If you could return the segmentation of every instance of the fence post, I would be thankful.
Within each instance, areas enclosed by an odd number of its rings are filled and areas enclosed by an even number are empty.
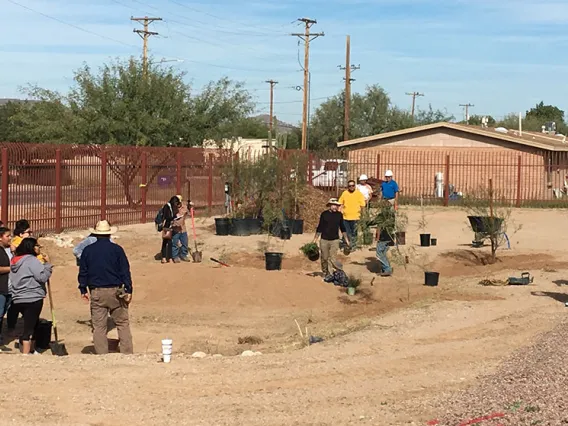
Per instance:
[[[377,154],[377,158],[376,173],[376,179],[380,179],[381,175],[381,168],[380,170],[381,164],[381,158],[380,154],[381,153]]]
[[[1,189],[2,193],[1,210],[1,221],[7,226],[8,221],[9,191],[9,167],[8,148],[2,148],[2,170]]]
[[[181,194],[182,190],[182,153],[179,149],[177,152],[176,159],[176,194]]]
[[[521,155],[518,156],[517,173],[517,186],[516,203],[516,207],[519,208],[521,207],[521,165],[522,159]]]
[[[145,150],[142,154],[141,163],[141,187],[142,191],[141,198],[141,223],[146,223],[147,217],[147,168],[147,153]]]
[[[61,233],[63,229],[62,228],[62,183],[61,178],[62,166],[61,149],[56,149],[55,168],[55,229],[56,233]]]
[[[444,202],[444,206],[449,206],[449,200],[450,182],[449,184],[450,178],[450,155],[448,154],[446,155],[445,168],[445,181]]]
[[[308,168],[308,182],[310,186],[313,186],[313,154],[309,153]]]
[[[105,148],[103,146],[101,154],[101,195],[100,193],[101,201],[101,219],[106,221],[106,213],[107,207],[106,203],[107,199],[107,153]]]
[[[207,195],[208,209],[208,214],[210,215],[212,214],[213,198],[213,153],[209,153],[208,170],[209,171],[208,178],[208,191]]]

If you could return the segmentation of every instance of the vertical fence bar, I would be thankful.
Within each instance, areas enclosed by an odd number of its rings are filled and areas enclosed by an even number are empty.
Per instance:
[[[106,220],[106,213],[107,207],[106,203],[107,199],[107,153],[105,148],[103,148],[101,154],[101,186],[100,190],[101,204],[101,212],[100,212],[102,220]]]
[[[182,190],[182,153],[179,149],[176,155],[176,194],[181,194]]]
[[[444,201],[444,206],[449,206],[449,198],[450,182],[449,184],[450,178],[450,155],[448,154],[446,155],[445,168],[445,180]]]
[[[380,179],[381,177],[381,157],[380,153],[377,154],[376,167],[376,179]]]
[[[521,205],[521,174],[522,160],[522,156],[518,154],[517,173],[517,187],[516,202],[516,206],[518,209]]]
[[[2,148],[2,172],[1,189],[2,193],[1,210],[1,220],[7,227],[8,219],[8,210],[9,202],[8,204],[9,196],[9,163],[8,148]]]
[[[308,182],[310,186],[313,186],[313,154],[311,153],[309,153],[308,166]]]
[[[208,190],[207,194],[208,210],[208,214],[210,215],[212,214],[213,198],[213,156],[215,156],[211,153],[209,154],[208,163]]]
[[[55,228],[56,233],[60,233],[63,231],[62,224],[62,181],[61,177],[62,173],[62,162],[61,149],[56,149],[55,168]]]
[[[147,164],[147,153],[145,150],[142,154],[141,163],[141,187],[142,191],[141,196],[141,223],[146,223],[147,217],[147,193],[148,189],[147,184],[148,177],[147,176],[148,169]]]

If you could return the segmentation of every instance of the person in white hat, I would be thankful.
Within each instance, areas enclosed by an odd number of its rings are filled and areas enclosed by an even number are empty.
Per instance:
[[[328,210],[321,213],[319,222],[313,242],[317,242],[320,238],[321,266],[324,277],[324,280],[330,276],[333,269],[340,243],[340,233],[348,245],[350,244],[348,235],[347,235],[342,213],[338,211],[341,204],[337,199],[331,198],[327,204]]]
[[[93,328],[93,341],[96,354],[107,354],[109,350],[107,334],[107,318],[109,313],[117,328],[120,344],[120,352],[124,354],[133,354],[132,336],[130,329],[128,308],[132,298],[132,281],[129,263],[123,248],[119,245],[110,241],[110,235],[116,232],[116,228],[111,226],[108,221],[101,219],[91,231],[91,235],[97,236],[97,241],[84,249],[81,255],[78,278],[81,297],[90,303],[91,317]]]
[[[398,202],[399,188],[397,182],[393,178],[393,174],[392,170],[387,170],[385,173],[385,180],[381,184],[382,198],[387,201],[392,205],[393,205],[395,210],[399,209],[398,208]]]
[[[367,203],[368,204],[372,197],[373,191],[372,187],[368,184],[368,178],[366,174],[362,174],[359,178],[359,184],[357,185],[357,189],[363,194]]]

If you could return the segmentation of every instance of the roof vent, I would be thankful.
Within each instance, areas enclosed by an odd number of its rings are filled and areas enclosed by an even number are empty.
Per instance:
[[[503,127],[499,127],[494,130],[497,132],[507,134],[508,132],[509,131],[505,128]]]

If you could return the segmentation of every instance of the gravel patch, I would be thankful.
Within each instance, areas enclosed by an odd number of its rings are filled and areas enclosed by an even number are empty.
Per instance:
[[[500,365],[494,373],[484,377],[472,388],[446,396],[438,404],[439,417],[428,423],[430,425],[444,426],[495,425],[537,426],[552,425],[568,425],[568,364],[566,355],[568,343],[568,320],[563,320],[552,330],[544,334],[531,346],[518,351]]]

